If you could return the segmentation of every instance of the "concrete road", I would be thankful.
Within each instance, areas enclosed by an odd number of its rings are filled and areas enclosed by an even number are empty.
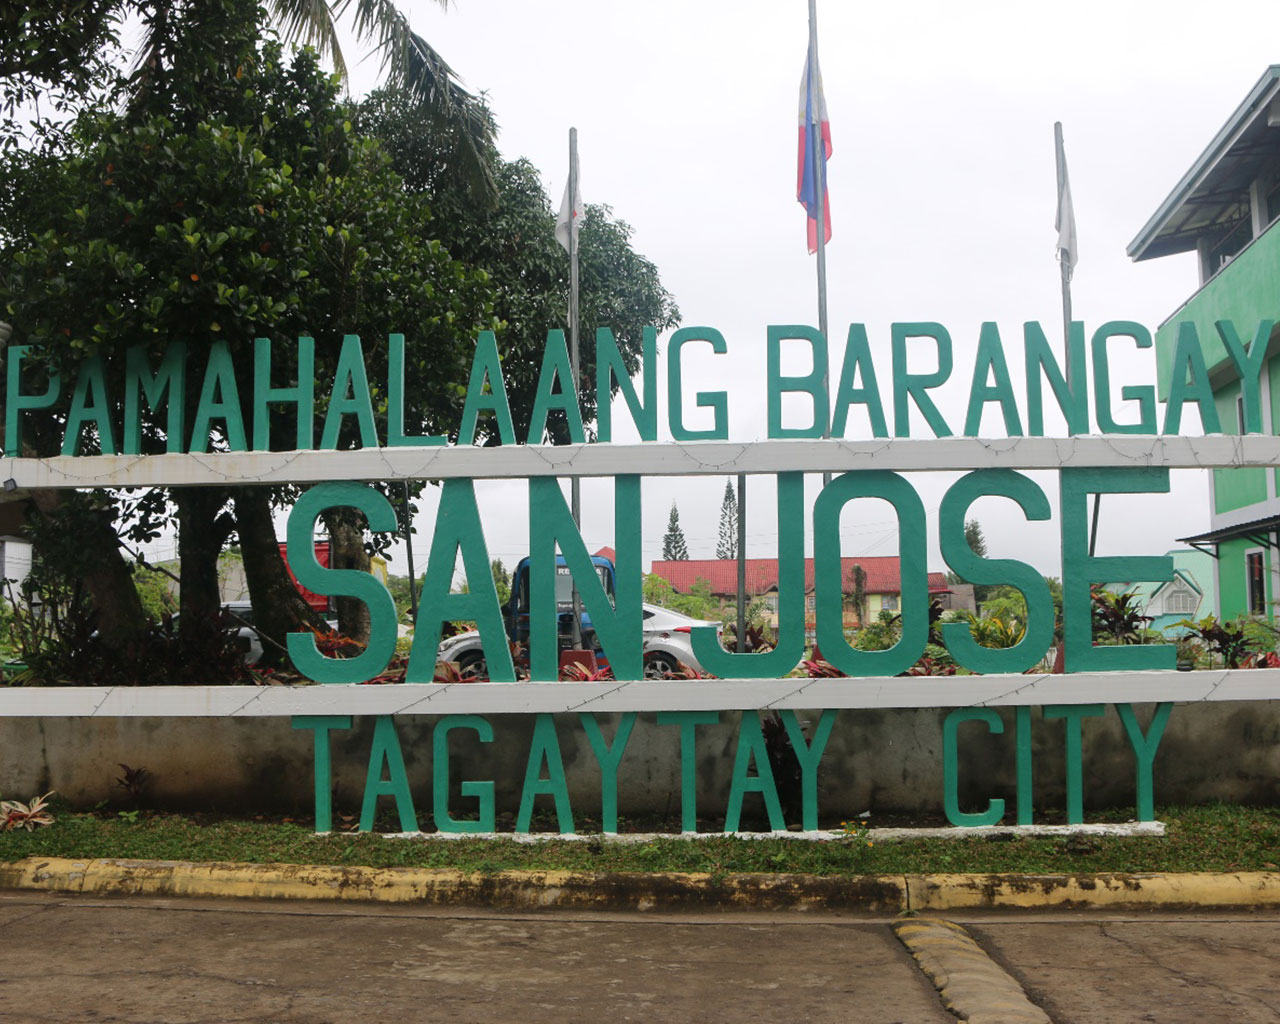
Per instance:
[[[159,899],[111,900],[23,893],[0,893],[0,1021],[27,1024],[126,1022],[141,1024],[231,1024],[235,1022],[333,1024],[366,1021],[518,1022],[522,1024],[581,1021],[712,1022],[776,1021],[954,1024],[930,985],[884,922],[791,916],[509,915],[425,910],[402,906]]]
[[[24,1024],[206,1024],[320,1024],[372,1020],[476,1022],[729,1021],[955,1024],[928,981],[893,935],[888,919],[806,914],[607,915],[574,913],[516,914],[379,905],[149,898],[111,899],[0,892],[0,1021]],[[1280,1022],[1280,913],[1236,913],[1213,915],[1071,913],[951,915],[1057,1024],[1202,1024]]]
[[[969,917],[954,915],[950,919],[962,925],[984,950],[1019,982],[1032,1001],[1046,1011],[1055,1024],[1126,1024],[1133,1021],[1166,1024],[1270,1024],[1280,1021],[1280,916],[1273,912],[1234,912],[1217,914],[1063,915]]]

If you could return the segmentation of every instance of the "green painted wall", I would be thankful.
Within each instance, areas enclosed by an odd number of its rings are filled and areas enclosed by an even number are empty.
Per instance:
[[[1247,551],[1259,547],[1255,542],[1245,539],[1223,541],[1219,546],[1218,575],[1221,598],[1219,617],[1224,620],[1234,619],[1248,613],[1248,598],[1245,557]],[[1268,609],[1275,596],[1272,592],[1271,567],[1272,552],[1263,549]]]
[[[1257,468],[1214,470],[1214,509],[1220,514],[1265,500],[1267,496],[1265,469]],[[1215,393],[1215,404],[1224,432],[1237,433],[1237,420],[1236,401],[1241,389],[1238,381],[1227,385]]]
[[[1175,348],[1178,324],[1189,320],[1195,322],[1207,365],[1211,371],[1229,358],[1214,325],[1216,320],[1232,319],[1241,337],[1251,337],[1261,319],[1280,320],[1280,230],[1276,222],[1200,290],[1156,332],[1158,394],[1162,401],[1167,398],[1171,374],[1170,362]]]

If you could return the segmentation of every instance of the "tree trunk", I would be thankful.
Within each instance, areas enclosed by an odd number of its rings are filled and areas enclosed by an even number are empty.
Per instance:
[[[323,511],[322,516],[330,535],[331,569],[352,569],[368,573],[372,562],[364,544],[364,520],[362,514],[351,508],[334,506]],[[363,643],[368,643],[371,627],[368,605],[356,598],[338,597],[335,601],[338,613],[339,631],[346,636]]]
[[[73,493],[47,489],[38,489],[31,492],[34,504],[43,516],[65,518],[66,525],[75,529],[77,564],[58,567],[71,577],[81,579],[93,602],[99,636],[104,646],[115,651],[122,651],[141,636],[147,627],[147,619],[133,581],[132,568],[122,555],[111,509],[90,508]]]
[[[218,574],[218,558],[231,532],[233,522],[223,508],[227,500],[227,492],[221,488],[181,487],[172,489],[171,496],[177,508],[179,528],[180,586],[179,600],[180,622],[179,634],[184,648],[192,652],[209,651],[210,634],[219,629],[222,604]]]
[[[263,664],[268,666],[286,662],[286,633],[299,631],[308,626],[324,629],[323,619],[312,610],[294,585],[280,551],[270,507],[270,489],[266,487],[247,487],[235,491],[235,508],[245,572],[254,613],[255,626],[263,635]]]

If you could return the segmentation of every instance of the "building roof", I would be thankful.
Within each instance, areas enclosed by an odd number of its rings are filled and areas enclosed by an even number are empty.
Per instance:
[[[1272,129],[1280,126],[1280,65],[1271,65],[1253,88],[1127,248],[1128,256],[1137,261],[1196,249],[1197,239],[1210,231],[1220,230],[1249,217],[1248,190],[1262,164],[1273,162],[1280,156],[1280,133]]]
[[[688,591],[699,578],[704,579],[709,583],[713,594],[733,595],[737,593],[737,560],[707,560],[692,560],[654,561],[650,572],[667,580],[678,591]],[[856,563],[867,574],[865,589],[868,594],[897,594],[901,592],[898,556],[861,556],[842,558],[842,578],[847,580],[849,572]],[[746,563],[746,592],[750,597],[776,589],[778,580],[778,559],[748,559]],[[948,588],[945,574],[931,571],[928,575],[930,593],[946,592]],[[811,557],[805,560],[805,591],[814,586],[814,563]]]
[[[1224,527],[1194,536],[1179,538],[1179,542],[1188,544],[1199,550],[1203,550],[1205,545],[1216,545],[1224,541],[1243,538],[1252,540],[1264,547],[1272,545],[1270,535],[1280,527],[1280,516],[1273,515],[1230,526]]]

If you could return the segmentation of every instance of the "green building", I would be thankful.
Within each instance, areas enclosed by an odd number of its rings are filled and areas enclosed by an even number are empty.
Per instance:
[[[1192,250],[1198,255],[1199,289],[1168,317],[1156,333],[1159,398],[1167,398],[1180,323],[1195,323],[1212,386],[1222,432],[1280,434],[1280,309],[1280,80],[1280,65],[1272,65],[1264,74],[1127,249],[1129,256],[1138,261]],[[1276,556],[1280,526],[1280,469],[1214,470],[1211,494],[1211,530],[1181,541],[1215,556],[1216,607],[1224,619],[1246,614],[1274,616],[1274,602],[1280,600],[1280,559]],[[1231,319],[1242,342],[1248,345],[1262,326],[1268,352],[1261,376],[1261,408],[1253,423],[1248,422],[1241,381],[1215,323]]]

